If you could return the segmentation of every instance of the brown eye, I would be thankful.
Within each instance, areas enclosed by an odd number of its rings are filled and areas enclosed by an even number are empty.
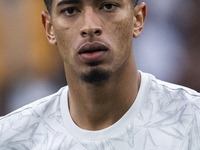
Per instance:
[[[69,8],[67,8],[66,13],[69,14],[73,14],[75,12],[75,8],[71,7]]]
[[[112,4],[107,4],[103,7],[105,7],[105,9],[112,9],[114,5]]]
[[[72,16],[78,13],[79,12],[81,12],[77,9],[79,8],[73,7],[70,7],[66,8],[62,10],[61,9],[61,13],[63,13],[67,16]]]
[[[112,12],[116,10],[118,6],[119,7],[120,6],[116,3],[108,3],[104,4],[99,8],[108,12]]]

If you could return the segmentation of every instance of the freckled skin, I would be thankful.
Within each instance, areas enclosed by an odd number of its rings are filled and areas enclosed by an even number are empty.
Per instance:
[[[127,4],[130,3],[124,3],[120,2],[120,6],[116,12],[112,13],[106,13],[99,9],[99,7],[91,8],[90,5],[92,3],[91,1],[84,5],[89,11],[85,11],[89,14],[79,14],[74,17],[68,18],[58,13],[52,13],[52,23],[54,26],[54,30],[59,50],[64,61],[66,72],[73,72],[74,75],[78,77],[82,74],[87,74],[93,69],[98,69],[106,71],[110,74],[114,73],[124,62],[131,54],[132,50],[132,42],[133,34],[132,36],[133,18],[133,7]],[[77,55],[77,49],[81,44],[87,40],[96,41],[101,41],[110,47],[108,57],[100,65],[91,67],[86,64],[84,64],[78,60]],[[87,18],[89,20],[90,26],[98,27],[102,28],[102,34],[99,36],[90,37],[89,39],[83,39],[80,34],[81,27],[82,29],[85,23],[87,26]],[[53,11],[55,8],[53,6]],[[55,2],[60,0],[56,0]]]

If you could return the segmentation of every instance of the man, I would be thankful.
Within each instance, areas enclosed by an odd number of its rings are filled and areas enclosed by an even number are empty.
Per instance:
[[[200,124],[199,119],[200,97],[199,93],[187,88],[157,80],[154,76],[138,71],[135,64],[132,43],[132,38],[137,38],[141,33],[143,28],[146,15],[146,3],[139,4],[134,0],[44,0],[47,6],[48,12],[42,11],[42,18],[48,40],[52,44],[57,45],[63,60],[65,69],[68,86],[63,88],[56,93],[50,96],[23,107],[0,119],[0,149],[5,150],[17,149],[20,150],[59,150],[151,150],[196,150],[200,149]]]

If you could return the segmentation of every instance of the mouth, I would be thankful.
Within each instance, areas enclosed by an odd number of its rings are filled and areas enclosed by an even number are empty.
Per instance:
[[[98,42],[95,42],[91,43],[86,43],[81,46],[78,52],[79,57],[82,62],[87,63],[94,63],[102,61],[106,56],[106,55],[108,51],[108,47],[103,44],[103,43]]]
[[[90,54],[101,51],[108,51],[108,49],[104,44],[97,42],[93,42],[95,43],[87,43],[81,46],[80,51],[79,49],[78,54],[90,53]]]

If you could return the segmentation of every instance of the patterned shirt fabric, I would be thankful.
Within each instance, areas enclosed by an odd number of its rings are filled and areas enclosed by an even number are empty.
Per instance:
[[[0,118],[0,150],[124,150],[200,150],[200,94],[194,90],[173,84],[161,81],[157,79],[152,75],[140,72],[142,77],[139,92],[135,101],[131,107],[124,115],[121,119],[111,126],[102,130],[96,131],[90,131],[82,129],[74,123],[70,115],[68,107],[68,86],[62,88],[56,93],[52,95],[36,101]]]

